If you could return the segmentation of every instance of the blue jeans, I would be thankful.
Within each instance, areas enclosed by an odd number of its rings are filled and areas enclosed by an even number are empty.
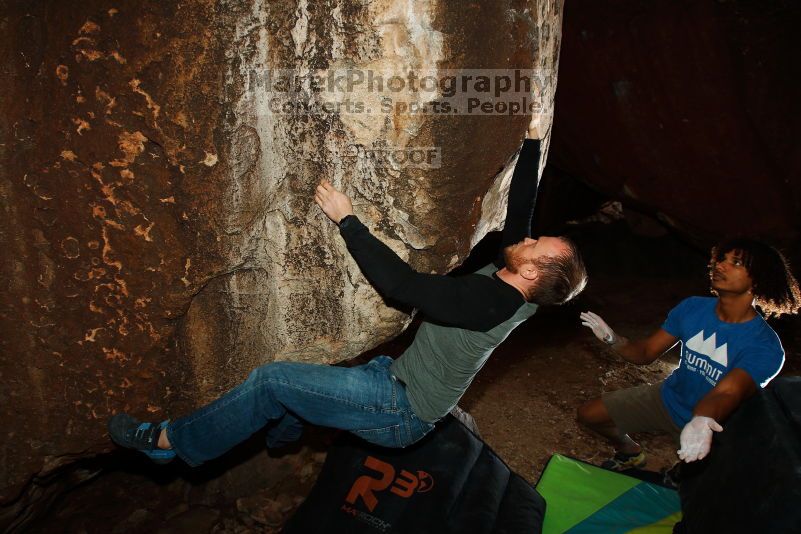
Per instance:
[[[303,422],[346,430],[372,443],[387,447],[405,447],[417,441],[434,428],[434,424],[419,420],[408,402],[404,385],[390,373],[391,357],[379,356],[364,365],[348,368],[288,362],[277,362],[264,365],[252,371],[247,380],[218,399],[187,416],[169,423],[167,430],[168,439],[179,457],[192,467],[221,455],[269,424],[267,444],[272,447],[282,445],[300,437]]]

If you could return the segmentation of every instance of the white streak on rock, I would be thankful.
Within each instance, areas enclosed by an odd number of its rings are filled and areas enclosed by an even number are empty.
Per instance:
[[[307,0],[299,0],[296,12],[298,17],[295,25],[291,32],[295,46],[295,55],[299,58],[303,56],[308,36],[308,7]]]

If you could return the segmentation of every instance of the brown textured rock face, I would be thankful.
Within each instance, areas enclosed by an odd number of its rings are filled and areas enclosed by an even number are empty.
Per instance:
[[[566,6],[559,91],[550,164],[589,182],[607,194],[626,199],[658,214],[663,221],[700,241],[738,233],[756,235],[793,248],[801,238],[801,180],[801,146],[797,141],[801,127],[801,63],[798,59],[801,6],[795,1],[684,3],[664,1],[618,1],[613,8],[595,1],[573,1]]]
[[[251,368],[278,358],[329,363],[351,357],[399,333],[409,316],[384,305],[350,258],[335,229],[312,202],[312,191],[323,176],[352,195],[357,213],[389,245],[421,271],[444,272],[458,263],[483,233],[501,224],[510,165],[529,118],[525,116],[445,116],[432,113],[359,113],[340,106],[339,111],[310,113],[284,107],[299,98],[265,84],[265,72],[340,72],[350,68],[401,75],[410,69],[438,74],[451,69],[556,69],[559,48],[561,1],[505,0],[490,4],[425,1],[203,1],[146,3],[88,0],[82,3],[7,1],[2,20],[2,151],[0,243],[3,249],[0,307],[3,427],[0,502],[9,500],[32,473],[46,473],[77,457],[109,449],[104,422],[113,412],[126,411],[156,420],[179,415],[243,379]],[[355,147],[440,148],[440,168],[381,165],[368,158],[353,157]],[[381,105],[376,95],[358,88],[349,94],[306,92],[307,102],[336,104],[350,98]],[[540,89],[545,123],[552,109],[556,77],[551,75]]]

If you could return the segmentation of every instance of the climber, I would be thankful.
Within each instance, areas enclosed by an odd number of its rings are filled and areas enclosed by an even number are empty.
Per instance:
[[[712,297],[689,297],[670,311],[662,327],[645,339],[632,341],[615,333],[599,316],[591,312],[581,313],[582,324],[590,328],[597,338],[607,344],[625,360],[638,365],[648,365],[680,341],[682,345],[679,365],[668,378],[661,382],[607,393],[582,405],[577,412],[577,421],[607,439],[616,449],[615,455],[601,465],[610,469],[617,470],[644,467],[646,460],[643,448],[628,435],[633,432],[665,432],[679,444],[678,457],[685,462],[701,460],[710,452],[713,433],[723,431],[721,424],[758,388],[763,388],[779,373],[784,361],[784,351],[777,335],[758,312],[757,307],[768,317],[797,313],[801,300],[798,283],[792,274],[784,256],[773,247],[751,239],[738,238],[725,241],[712,248],[709,269]]]
[[[193,467],[219,456],[266,425],[268,446],[277,447],[300,438],[304,423],[344,429],[372,443],[389,447],[405,447],[424,437],[456,404],[489,356],[514,328],[534,314],[540,305],[562,304],[578,294],[586,283],[586,270],[574,243],[563,237],[530,238],[531,220],[536,195],[541,133],[538,118],[530,125],[513,174],[499,259],[474,273],[457,277],[416,272],[370,232],[354,213],[350,199],[325,180],[317,186],[314,199],[327,217],[337,225],[346,245],[367,278],[385,298],[419,309],[424,318],[410,347],[396,360],[380,355],[364,365],[350,368],[290,362],[273,362],[255,369],[247,380],[212,403],[184,417],[159,423],[141,423],[127,414],[117,414],[109,420],[109,436],[120,446],[139,450],[159,464],[178,457]]]

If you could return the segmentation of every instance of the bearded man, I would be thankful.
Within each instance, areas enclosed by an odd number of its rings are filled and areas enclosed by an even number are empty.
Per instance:
[[[536,198],[541,136],[537,120],[533,120],[512,177],[500,258],[474,273],[459,277],[418,273],[371,233],[354,213],[350,199],[325,180],[316,187],[315,200],[327,217],[337,225],[348,249],[372,285],[384,298],[418,309],[424,318],[410,347],[396,360],[380,355],[364,365],[348,368],[291,362],[273,362],[255,369],[247,380],[212,403],[184,417],[160,423],[141,423],[127,414],[116,414],[109,422],[109,434],[118,445],[140,451],[161,464],[178,457],[193,467],[219,456],[264,427],[268,427],[267,442],[273,448],[300,438],[304,422],[346,430],[372,443],[388,447],[405,447],[421,439],[455,406],[495,348],[521,323],[533,315],[539,306],[565,303],[578,294],[586,284],[586,270],[574,243],[563,237],[530,238],[531,219]]]

